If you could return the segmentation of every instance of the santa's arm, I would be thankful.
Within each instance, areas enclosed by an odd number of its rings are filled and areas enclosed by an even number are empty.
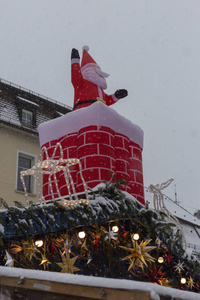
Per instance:
[[[84,80],[82,76],[80,65],[80,58],[79,53],[77,49],[73,48],[71,54],[71,81],[74,87],[74,88],[78,88],[83,84]]]
[[[105,94],[106,105],[110,106],[111,105],[115,103],[122,98],[126,97],[128,94],[127,90],[123,89],[118,89],[114,94],[110,95]]]

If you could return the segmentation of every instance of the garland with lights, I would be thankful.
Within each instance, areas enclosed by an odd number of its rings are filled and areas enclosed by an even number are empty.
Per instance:
[[[200,292],[200,266],[197,259],[189,260],[186,256],[182,244],[181,236],[174,223],[170,223],[164,213],[158,214],[153,210],[139,204],[136,200],[119,189],[120,182],[105,182],[104,186],[100,188],[97,194],[90,195],[89,204],[87,205],[82,203],[75,206],[64,206],[58,202],[40,205],[31,205],[26,208],[17,203],[18,207],[11,207],[6,206],[6,213],[1,216],[4,226],[4,246],[1,251],[5,254],[0,256],[1,265],[68,273],[73,273],[112,278],[122,278],[132,280],[153,282],[159,284],[196,292]]]

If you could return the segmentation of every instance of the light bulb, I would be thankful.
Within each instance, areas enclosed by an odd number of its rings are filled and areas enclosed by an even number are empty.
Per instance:
[[[84,237],[85,239],[85,235],[86,235],[84,231],[80,231],[78,234],[79,238],[83,239]]]
[[[158,258],[158,263],[163,263],[164,262],[164,258],[162,256]]]
[[[37,240],[36,242],[35,240],[35,245],[38,247],[42,247],[43,245],[43,240]]]
[[[113,227],[112,225],[112,231],[115,233],[117,233],[119,230],[118,226],[114,225]]]
[[[134,233],[136,234],[133,234],[133,239],[137,241],[138,239],[139,241],[139,237],[140,238],[138,233]]]
[[[186,283],[186,278],[182,277],[181,279],[181,283],[184,284]]]

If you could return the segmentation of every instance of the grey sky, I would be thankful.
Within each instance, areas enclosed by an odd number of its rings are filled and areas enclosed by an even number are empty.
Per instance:
[[[73,91],[70,75],[70,57],[73,46],[81,51],[83,45],[89,45],[91,54],[104,71],[109,73],[107,93],[112,93],[119,88],[126,88],[129,92],[129,96],[111,107],[140,127],[144,130],[144,139],[143,162],[145,185],[160,183],[174,177],[174,182],[165,192],[174,199],[174,184],[176,184],[178,198],[187,209],[200,208],[199,196],[200,192],[200,101],[200,36],[199,32],[200,24],[200,0],[195,0],[64,0],[0,0],[0,77],[71,106],[73,105]]]

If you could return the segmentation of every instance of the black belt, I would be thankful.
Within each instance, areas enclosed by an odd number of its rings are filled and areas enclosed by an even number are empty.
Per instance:
[[[73,110],[79,106],[83,104],[92,103],[96,102],[98,100],[86,100],[84,101],[79,102],[74,106]]]

